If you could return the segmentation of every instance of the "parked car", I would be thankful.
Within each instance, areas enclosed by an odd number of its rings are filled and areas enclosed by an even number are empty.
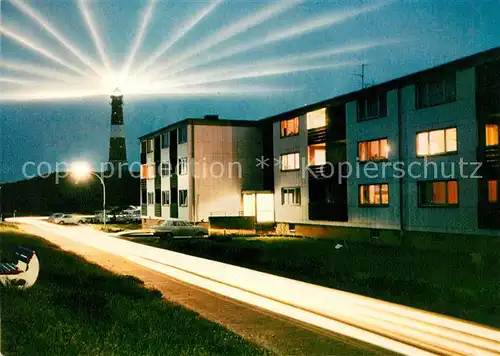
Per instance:
[[[84,222],[82,217],[76,216],[72,214],[62,214],[62,215],[55,218],[54,217],[53,223],[60,224],[60,225],[71,224],[77,224],[82,223]]]
[[[161,224],[153,227],[154,235],[159,237],[164,240],[171,240],[175,236],[204,236],[208,234],[208,229],[202,226],[196,225],[186,220],[176,219],[170,219],[165,221]]]
[[[61,217],[65,214],[61,213],[55,213],[51,215],[50,215],[47,220],[50,222],[55,222],[53,221],[57,218],[59,218]]]

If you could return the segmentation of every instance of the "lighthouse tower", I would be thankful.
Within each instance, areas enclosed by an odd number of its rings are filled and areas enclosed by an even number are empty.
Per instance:
[[[112,93],[110,97],[111,99],[111,130],[110,135],[109,158],[109,164],[114,167],[115,173],[121,165],[122,168],[126,167],[127,161],[126,147],[124,127],[123,108],[123,95],[117,87]]]

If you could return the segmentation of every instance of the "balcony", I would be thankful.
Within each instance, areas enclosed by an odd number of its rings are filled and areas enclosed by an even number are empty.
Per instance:
[[[347,210],[347,203],[345,202],[335,204],[331,203],[321,202],[310,202],[308,207],[309,213],[309,219],[319,221],[348,221]]]
[[[147,162],[147,154],[145,153],[141,153],[140,156],[140,161],[141,165],[144,164],[148,163]]]
[[[327,126],[322,126],[324,127],[320,127],[308,130],[308,145],[313,144],[322,143],[326,142],[327,132]]]
[[[162,211],[161,206],[162,208],[161,204],[156,203],[155,206],[155,217],[161,217],[162,215]]]
[[[143,216],[147,216],[147,204],[142,204],[141,207],[141,215]]]
[[[335,173],[334,171],[334,167],[331,165],[324,164],[322,165],[310,165],[308,168],[309,174],[315,179],[322,179],[329,178],[333,177]]]

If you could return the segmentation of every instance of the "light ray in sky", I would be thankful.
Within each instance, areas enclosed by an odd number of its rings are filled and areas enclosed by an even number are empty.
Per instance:
[[[45,30],[49,33],[55,38],[81,61],[98,74],[101,74],[101,70],[97,67],[95,65],[92,60],[85,55],[66,38],[61,34],[44,18],[31,7],[22,1],[20,0],[9,0],[15,6],[23,13],[39,24]]]
[[[157,48],[153,53],[139,68],[135,73],[135,75],[139,74],[152,65],[170,48],[184,36],[193,28],[204,18],[210,14],[221,2],[223,0],[215,0],[205,7],[200,10],[194,17],[180,26],[174,34],[161,44]]]
[[[311,20],[307,20],[289,27],[270,32],[267,36],[251,41],[242,44],[225,50],[219,51],[212,55],[208,54],[199,59],[176,66],[176,69],[160,76],[160,78],[166,78],[172,75],[188,69],[207,64],[224,58],[228,58],[241,53],[276,42],[296,37],[328,26],[332,26],[358,16],[362,14],[374,11],[395,1],[393,0],[390,1],[378,2],[361,7],[327,14]],[[164,68],[158,68],[157,74]]]
[[[192,86],[185,88],[156,87],[148,92],[140,93],[143,95],[171,95],[194,96],[205,95],[224,94],[225,96],[242,94],[255,95],[280,92],[289,92],[298,90],[298,88],[281,87],[277,86],[253,85],[243,85],[231,86],[225,85],[215,86],[209,85],[211,86]]]
[[[54,54],[31,41],[26,37],[11,30],[7,28],[3,25],[0,25],[0,32],[11,39],[19,43],[25,48],[29,49],[45,57],[50,59],[55,62],[64,66],[82,75],[87,75],[87,73],[80,69],[67,62]]]
[[[78,6],[84,18],[86,24],[95,46],[97,50],[106,69],[110,71],[110,61],[103,44],[101,38],[99,34],[98,28],[95,22],[91,12],[88,6],[87,7],[88,0],[78,0]]]
[[[30,85],[30,86],[34,84],[34,82],[30,80],[21,79],[10,77],[1,76],[0,78],[0,82],[5,83],[20,85]]]
[[[27,73],[43,77],[50,79],[58,79],[64,82],[69,83],[77,81],[81,81],[81,78],[62,73],[58,69],[46,67],[43,67],[39,65],[33,67],[33,64],[16,61],[2,59],[0,62],[0,67],[8,69],[14,71]]]
[[[136,37],[133,44],[129,54],[126,60],[121,72],[123,77],[127,77],[136,55],[138,50],[142,44],[154,10],[157,0],[150,0],[139,27],[137,33]]]
[[[201,41],[199,45],[193,47],[175,58],[170,60],[164,65],[159,66],[155,72],[160,72],[171,67],[175,64],[182,62],[200,53],[201,52],[211,48],[226,40],[252,28],[288,10],[300,3],[304,0],[282,0],[274,4],[267,6],[256,13],[238,21],[237,22],[218,31],[211,36]]]

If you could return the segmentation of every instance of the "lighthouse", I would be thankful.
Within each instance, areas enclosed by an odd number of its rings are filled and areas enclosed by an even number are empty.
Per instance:
[[[109,158],[109,164],[114,167],[115,173],[120,167],[125,168],[127,164],[127,160],[123,113],[123,94],[117,87],[112,93],[110,97],[111,99],[111,130],[110,135]]]

